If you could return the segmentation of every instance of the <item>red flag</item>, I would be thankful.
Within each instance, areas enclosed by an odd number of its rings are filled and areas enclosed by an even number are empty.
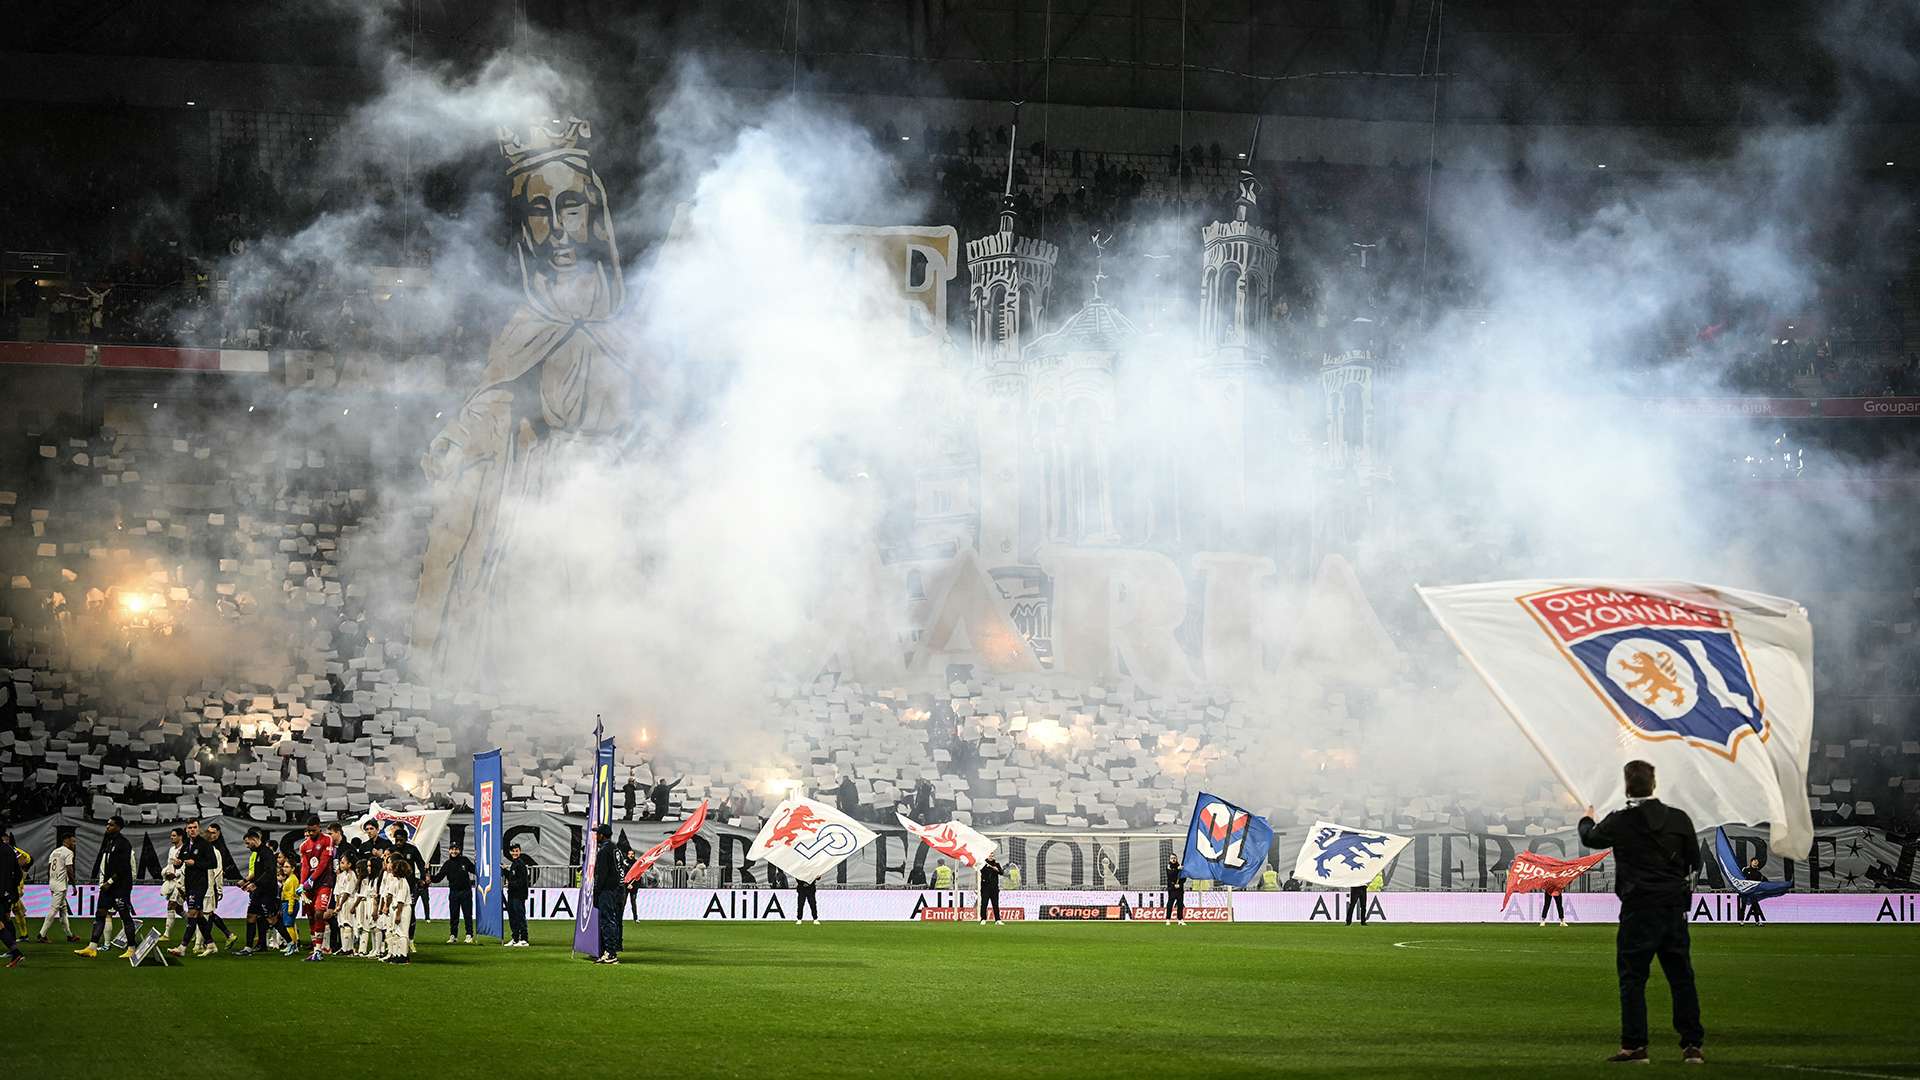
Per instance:
[[[1561,891],[1605,858],[1609,852],[1602,851],[1592,855],[1572,860],[1561,860],[1531,852],[1522,852],[1514,856],[1508,869],[1502,910],[1514,893],[1536,891]]]
[[[703,799],[698,808],[668,837],[647,850],[633,863],[624,876],[623,883],[632,884],[666,854],[686,844],[702,828],[708,809],[708,801]]]

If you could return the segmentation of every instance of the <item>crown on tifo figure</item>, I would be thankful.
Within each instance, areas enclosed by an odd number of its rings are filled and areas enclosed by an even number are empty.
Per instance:
[[[502,126],[498,132],[501,149],[509,161],[508,174],[515,175],[537,168],[551,161],[564,160],[576,168],[589,169],[591,129],[589,121],[574,117],[563,120],[554,119],[530,122],[523,130]]]

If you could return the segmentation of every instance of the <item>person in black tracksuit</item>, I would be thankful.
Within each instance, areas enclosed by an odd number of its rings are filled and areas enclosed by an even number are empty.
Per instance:
[[[509,936],[506,944],[524,943],[528,941],[527,909],[533,877],[533,861],[523,853],[521,844],[514,843],[509,850],[509,857],[501,869],[505,886],[506,906],[509,925]]]
[[[391,829],[392,839],[389,850],[409,863],[412,869],[413,897],[412,902],[417,904],[426,898],[428,874],[427,864],[418,847],[410,841],[402,824],[395,822]],[[413,939],[417,931],[419,920],[414,918],[409,925],[409,940]]]
[[[1648,1030],[1645,991],[1652,960],[1657,956],[1671,990],[1673,1024],[1680,1038],[1684,1061],[1701,1063],[1704,1034],[1690,953],[1687,915],[1693,879],[1701,865],[1698,836],[1687,813],[1654,800],[1654,766],[1639,760],[1625,765],[1626,806],[1596,823],[1592,806],[1578,824],[1579,837],[1586,848],[1613,849],[1620,909],[1616,956],[1622,1017],[1620,1052],[1608,1060],[1626,1062],[1647,1060]]]
[[[250,852],[251,861],[248,875],[241,885],[248,895],[247,930],[249,939],[241,952],[247,955],[270,950],[270,929],[274,925],[281,893],[281,880],[278,875],[275,854],[263,831],[258,828],[250,828],[245,835],[245,843]]]
[[[431,881],[436,883],[445,880],[448,886],[449,944],[453,943],[458,934],[458,928],[461,915],[465,915],[467,940],[471,942],[474,931],[474,914],[473,893],[475,870],[473,862],[462,854],[462,846],[457,840],[449,844],[449,856],[443,862],[439,871],[432,876]]]
[[[796,925],[805,921],[805,914],[810,906],[816,925],[820,920],[817,894],[818,886],[817,881],[802,881],[796,878],[794,882],[796,894]]]
[[[1171,923],[1177,920],[1184,925],[1185,902],[1184,895],[1184,875],[1178,854],[1170,854],[1165,870],[1165,889],[1166,893],[1165,912],[1166,920]]]
[[[1737,901],[1738,921],[1745,923],[1749,918],[1756,923],[1766,922],[1759,900],[1742,894]],[[1745,880],[1764,882],[1768,880],[1757,857],[1749,860],[1741,875]]]
[[[107,941],[106,928],[109,920],[117,914],[122,920],[130,949],[138,943],[139,924],[134,915],[131,902],[134,875],[131,845],[123,833],[124,819],[116,814],[108,820],[100,854],[99,892],[90,943],[78,952],[90,956]]]
[[[1000,883],[1003,869],[996,856],[989,855],[979,869],[979,899],[980,905],[979,918],[982,923],[988,921],[987,912],[990,907],[993,913],[992,922],[1001,923],[1000,898]]]
[[[623,916],[624,884],[621,879],[620,859],[618,849],[611,839],[611,827],[605,823],[596,826],[595,835],[597,842],[593,865],[593,899],[598,915],[599,947],[600,953],[595,962],[607,964],[618,964],[623,942]]]

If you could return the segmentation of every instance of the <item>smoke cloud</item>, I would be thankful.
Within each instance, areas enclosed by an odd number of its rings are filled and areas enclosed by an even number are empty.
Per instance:
[[[386,49],[374,6],[366,46],[380,51],[381,92],[350,116],[318,162],[327,178],[363,190],[257,241],[222,272],[297,316],[312,298],[284,295],[315,267],[348,278],[371,264],[400,268],[405,323],[392,336],[441,360],[381,366],[379,391],[432,404],[399,429],[384,415],[356,433],[374,463],[375,524],[342,545],[348,573],[364,584],[370,637],[405,642],[432,492],[419,461],[475,380],[489,342],[524,296],[509,262],[497,130],[578,115],[594,123],[593,164],[609,182],[630,303],[618,320],[645,401],[620,439],[587,448],[528,497],[502,500],[518,551],[540,569],[503,585],[515,621],[491,693],[573,717],[599,711],[668,733],[680,751],[758,758],[778,753],[768,686],[805,681],[804,659],[884,614],[889,577],[876,546],[913,515],[915,465],[930,459],[941,424],[968,429],[973,376],[961,317],[948,350],[908,334],[888,267],[830,257],[811,226],[832,221],[944,224],[868,130],[809,99],[742,100],[685,61],[637,109],[608,88],[621,76],[544,58],[581,55],[567,47],[506,50],[467,67],[412,62]],[[1272,391],[1274,477],[1249,496],[1291,546],[1256,598],[1274,670],[1227,692],[1260,725],[1251,754],[1213,764],[1215,781],[1257,808],[1340,801],[1366,817],[1368,799],[1432,791],[1472,792],[1491,808],[1552,797],[1541,768],[1414,602],[1412,584],[1527,576],[1684,576],[1794,596],[1814,608],[1824,650],[1866,648],[1854,633],[1874,616],[1851,597],[1911,566],[1912,515],[1898,502],[1847,497],[1841,484],[1780,498],[1750,475],[1782,431],[1765,423],[1663,415],[1643,399],[1731,393],[1765,313],[1793,313],[1890,272],[1898,251],[1873,241],[1912,227],[1902,203],[1862,174],[1870,153],[1846,109],[1822,124],[1754,129],[1721,161],[1613,163],[1611,182],[1515,174],[1510,161],[1445,161],[1425,238],[1419,217],[1361,225],[1308,218],[1280,223],[1296,328],[1396,344],[1380,366],[1371,476],[1327,467],[1328,429],[1314,371],[1294,371]],[[1119,378],[1115,444],[1204,444],[1207,423],[1180,391],[1197,349],[1198,220],[1175,208],[1143,218],[1107,260],[1117,305],[1148,333]],[[1844,6],[1827,43],[1839,68],[1912,90],[1913,59],[1867,43],[1901,36],[1852,33]],[[1806,467],[1834,480],[1881,475],[1886,462],[1828,454]],[[1052,317],[1072,315],[1086,287],[1062,269]],[[404,282],[411,251],[435,252],[430,281]],[[1356,272],[1350,243],[1384,240],[1373,269]],[[1322,570],[1330,553],[1356,569],[1353,592]],[[1351,529],[1330,524],[1329,504],[1365,504]],[[1391,648],[1358,656],[1375,615]],[[1700,339],[1700,328],[1732,320],[1741,332]],[[906,634],[904,605],[884,637]]]

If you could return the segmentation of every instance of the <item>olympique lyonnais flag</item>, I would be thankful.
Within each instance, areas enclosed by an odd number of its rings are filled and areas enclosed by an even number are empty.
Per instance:
[[[502,937],[503,893],[500,872],[503,856],[503,789],[500,750],[495,748],[474,755],[472,769],[474,800],[474,818],[472,856],[475,866],[475,901],[476,929],[481,936]]]
[[[921,839],[933,850],[954,860],[964,867],[975,868],[995,852],[997,843],[964,823],[952,821],[935,825],[919,825],[904,815],[896,813],[896,817],[903,828]]]
[[[434,852],[444,835],[452,814],[450,810],[401,811],[386,809],[376,802],[369,806],[368,811],[344,829],[346,836],[356,838],[362,836],[365,823],[373,822],[384,836],[389,833],[391,826],[397,823],[403,826],[410,842],[419,850],[423,859],[431,860]]]
[[[593,903],[595,850],[598,840],[594,831],[598,825],[608,820],[611,806],[611,783],[615,752],[614,739],[603,737],[603,725],[597,715],[594,733],[595,765],[591,779],[586,828],[586,849],[580,883],[576,898],[577,912],[573,951],[596,956],[599,952],[599,927],[598,912]]]
[[[1689,813],[1697,824],[1770,822],[1773,849],[1796,860],[1807,856],[1813,837],[1806,779],[1813,708],[1811,629],[1805,609],[1791,599],[1689,582],[1615,581],[1516,581],[1420,589],[1420,595],[1523,733],[1578,802],[1617,806],[1625,797],[1620,765],[1637,757],[1657,766],[1657,796]]]
[[[1724,829],[1716,829],[1716,858],[1729,885],[1741,895],[1752,900],[1764,900],[1783,894],[1793,888],[1790,881],[1755,881],[1744,878],[1744,868],[1739,864]]]
[[[637,880],[666,854],[683,846],[701,829],[708,812],[708,800],[703,799],[697,809],[681,823],[671,835],[648,849],[638,857],[623,877],[623,884],[631,884]]]
[[[1268,820],[1206,792],[1198,795],[1191,819],[1182,868],[1188,878],[1214,880],[1238,889],[1256,883],[1272,846],[1273,834]]]
[[[791,797],[777,806],[749,849],[748,859],[764,859],[798,881],[814,881],[875,839],[875,833],[833,807],[805,798]]]
[[[1411,838],[1378,831],[1358,829],[1318,820],[1308,833],[1296,860],[1294,876],[1304,884],[1343,888],[1368,884],[1377,874],[1381,874],[1405,846],[1411,842]]]
[[[1502,910],[1506,908],[1508,901],[1513,894],[1535,891],[1563,891],[1581,876],[1607,857],[1610,851],[1602,851],[1595,854],[1571,860],[1563,860],[1531,852],[1522,852],[1515,855],[1509,864]]]

